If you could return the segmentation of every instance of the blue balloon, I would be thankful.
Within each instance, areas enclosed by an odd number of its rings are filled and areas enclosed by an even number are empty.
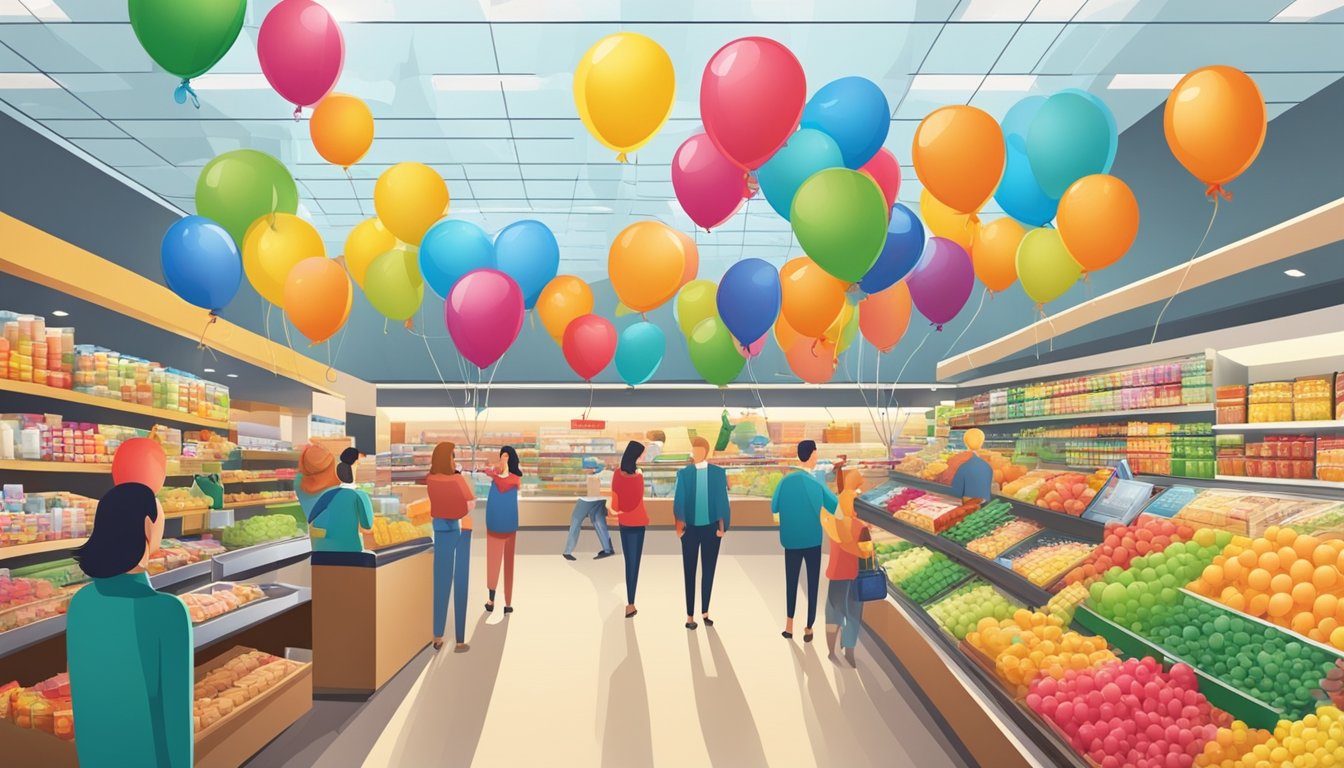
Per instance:
[[[498,269],[506,273],[517,282],[523,292],[525,308],[533,309],[545,285],[557,276],[560,259],[559,245],[553,233],[545,224],[534,220],[522,220],[510,224],[496,235],[494,246]]]
[[[757,171],[756,177],[761,190],[772,207],[783,219],[789,220],[793,198],[803,182],[818,171],[843,165],[843,156],[835,140],[821,131],[806,128],[798,131]]]
[[[1007,152],[1005,172],[994,195],[995,200],[1008,215],[1026,224],[1034,226],[1043,226],[1055,218],[1059,199],[1052,198],[1042,190],[1033,173],[1026,149],[1027,134],[1037,113],[1047,100],[1045,96],[1031,96],[1021,100],[1010,109],[1002,122]]]
[[[479,226],[462,220],[448,219],[434,224],[425,234],[419,248],[419,266],[424,280],[438,297],[446,299],[455,284],[466,274],[477,269],[496,268],[495,249],[488,236]]]
[[[1026,151],[1034,177],[1046,195],[1058,199],[1076,181],[1084,176],[1108,172],[1114,160],[1118,141],[1117,127],[1113,114],[1099,98],[1078,89],[1068,89],[1051,96],[1038,110],[1027,133]]]
[[[859,289],[870,294],[880,292],[900,281],[916,267],[924,250],[925,236],[923,224],[914,212],[903,203],[896,203],[892,209],[885,243],[876,261],[859,283]]]
[[[879,151],[887,137],[891,119],[891,110],[883,92],[876,84],[866,78],[850,76],[836,80],[822,87],[807,103],[801,118],[801,127],[819,130],[832,137],[841,149],[845,167],[857,170],[871,159]]]
[[[161,245],[161,265],[166,284],[177,295],[193,305],[213,311],[219,310],[230,302],[240,287],[243,275],[243,268],[239,251],[231,235],[217,223],[205,217],[190,215],[176,221],[168,228]]]
[[[615,365],[620,376],[631,387],[647,382],[660,366],[665,350],[665,334],[655,323],[645,321],[634,323],[626,328],[620,333],[614,359]]]
[[[722,277],[716,293],[716,304],[720,318],[732,335],[744,347],[753,343],[770,331],[780,311],[782,296],[778,270],[771,264],[759,258],[748,258],[733,264]]]

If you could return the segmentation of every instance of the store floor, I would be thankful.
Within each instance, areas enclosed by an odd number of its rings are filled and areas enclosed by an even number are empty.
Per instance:
[[[363,703],[318,701],[313,711],[252,760],[248,766],[622,766],[666,765],[799,766],[965,766],[969,763],[947,740],[934,718],[866,633],[860,643],[857,670],[827,660],[820,614],[816,643],[800,642],[805,603],[800,594],[798,630],[793,642],[782,639],[782,558],[774,531],[734,531],[723,544],[713,598],[714,629],[684,630],[681,559],[671,531],[650,531],[643,560],[636,619],[623,619],[624,589],[621,557],[594,562],[595,538],[586,528],[576,563],[561,559],[562,531],[525,531],[520,534],[513,615],[484,613],[484,546],[474,540],[467,654],[425,651],[374,697]]]

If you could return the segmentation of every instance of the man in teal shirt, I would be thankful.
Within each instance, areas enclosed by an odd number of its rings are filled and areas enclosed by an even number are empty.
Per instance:
[[[673,510],[682,549],[687,613],[685,628],[693,630],[698,626],[694,620],[696,561],[699,557],[702,570],[701,597],[702,618],[706,626],[714,626],[708,614],[714,576],[721,540],[730,526],[731,514],[727,491],[726,474],[722,467],[707,463],[711,447],[705,438],[697,436],[691,439],[693,463],[677,471]]]
[[[839,499],[814,475],[818,459],[816,441],[804,440],[798,444],[799,469],[786,476],[778,485],[772,498],[772,512],[780,528],[780,540],[785,552],[786,602],[786,627],[782,634],[787,640],[792,638],[799,572],[805,562],[807,569],[808,610],[804,641],[811,642],[818,596],[823,532],[820,520],[822,510],[834,515]]]

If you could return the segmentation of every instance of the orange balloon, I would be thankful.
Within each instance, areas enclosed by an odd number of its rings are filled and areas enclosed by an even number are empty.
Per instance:
[[[1210,186],[1210,195],[1245,171],[1255,159],[1264,143],[1267,129],[1267,114],[1262,94],[1253,79],[1238,69],[1221,64],[1193,70],[1182,79],[1167,98],[1164,116],[1164,128],[1167,142],[1178,161],[1196,178]]]
[[[374,136],[374,121],[368,106],[360,99],[349,94],[331,93],[316,105],[309,120],[310,136],[316,150],[328,162],[346,168],[358,162],[370,149]]]
[[[161,444],[150,437],[136,437],[121,442],[114,453],[111,469],[113,484],[132,483],[139,483],[147,486],[156,493],[162,489],[166,475],[166,456]]]
[[[878,293],[869,295],[859,302],[859,325],[861,334],[879,350],[884,353],[890,351],[901,339],[908,327],[912,309],[912,298],[906,283],[902,280]]]
[[[353,295],[350,278],[345,270],[333,259],[311,257],[301,261],[292,268],[286,278],[283,289],[285,313],[298,330],[315,345],[330,338],[343,327],[350,313]]]
[[[801,336],[811,339],[822,337],[843,309],[847,284],[827,272],[808,257],[804,256],[789,260],[780,270],[782,294],[781,303],[781,316],[787,320],[789,326]]]
[[[781,351],[787,353],[792,347],[793,343],[803,337],[789,325],[786,319],[781,314],[777,319],[774,325],[774,338]]]
[[[938,200],[926,187],[921,193],[919,213],[929,231],[935,236],[950,240],[962,246],[968,253],[972,250],[976,231],[976,225],[973,215],[959,213]]]
[[[1061,240],[1074,260],[1087,272],[1103,269],[1119,260],[1132,245],[1137,235],[1139,224],[1139,207],[1134,194],[1122,180],[1106,174],[1094,174],[1079,179],[1067,189],[1060,201],[1056,222]]]
[[[678,286],[678,290],[697,278],[699,263],[698,249],[693,238],[678,230],[674,230],[682,243],[685,259],[682,277]]]
[[[979,227],[970,253],[975,274],[990,291],[997,292],[1005,290],[1016,281],[1016,252],[1026,232],[1022,225],[1010,217],[1002,217]]]
[[[609,250],[608,272],[611,283],[621,303],[637,312],[646,312],[654,309],[671,299],[681,287],[686,265],[686,254],[681,234],[660,222],[646,220],[631,224],[617,235]]]
[[[942,107],[927,115],[917,128],[912,149],[912,157],[918,179],[938,199],[957,212],[968,214],[976,212],[990,199],[998,185],[1005,167],[1006,151],[1002,130],[993,117],[979,109],[964,105]]]
[[[535,308],[545,328],[557,345],[562,345],[565,331],[570,323],[578,317],[593,313],[594,297],[590,287],[580,278],[570,275],[559,275],[548,282],[539,295]]]
[[[833,344],[827,341],[802,338],[793,341],[786,354],[788,364],[793,373],[807,383],[822,384],[830,381],[836,371],[838,355]]]

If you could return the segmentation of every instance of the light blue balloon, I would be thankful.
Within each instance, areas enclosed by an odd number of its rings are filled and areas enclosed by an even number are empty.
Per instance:
[[[174,222],[166,232],[161,245],[161,265],[166,284],[174,293],[191,304],[213,311],[219,310],[230,302],[239,289],[243,275],[242,261],[232,236],[217,223],[205,217],[190,215]]]
[[[1052,198],[1042,190],[1033,173],[1026,149],[1027,134],[1037,113],[1047,100],[1045,96],[1031,96],[1021,100],[1008,111],[1002,122],[1007,151],[1006,164],[1004,174],[993,198],[1006,213],[1021,222],[1034,226],[1042,226],[1054,219],[1058,205],[1058,199]]]
[[[560,259],[559,245],[552,231],[544,223],[533,220],[520,220],[509,225],[496,235],[494,246],[498,268],[514,279],[522,290],[525,308],[533,309],[545,285],[557,276]]]
[[[819,130],[804,128],[793,134],[785,145],[778,150],[757,172],[756,176],[761,190],[772,207],[782,218],[789,221],[792,202],[798,189],[810,176],[824,169],[843,166],[844,162],[840,148],[834,139]]]
[[[822,87],[807,103],[801,118],[801,127],[820,130],[834,139],[842,152],[844,165],[856,171],[879,151],[888,135],[892,111],[881,88],[866,78],[852,76],[836,80]]]
[[[1068,89],[1051,96],[1038,110],[1027,133],[1026,152],[1034,177],[1045,195],[1058,199],[1076,181],[1084,176],[1108,172],[1113,162],[1118,142],[1117,126],[1113,115],[1103,102],[1091,94],[1075,89]]]
[[[462,220],[446,219],[437,223],[426,232],[419,247],[419,266],[424,280],[438,297],[446,299],[455,284],[467,273],[479,269],[496,267],[495,248],[488,236],[479,226]]]
[[[617,370],[623,381],[632,387],[645,383],[654,375],[661,363],[665,350],[665,334],[655,323],[645,321],[635,323],[627,327],[620,333],[614,359]]]

